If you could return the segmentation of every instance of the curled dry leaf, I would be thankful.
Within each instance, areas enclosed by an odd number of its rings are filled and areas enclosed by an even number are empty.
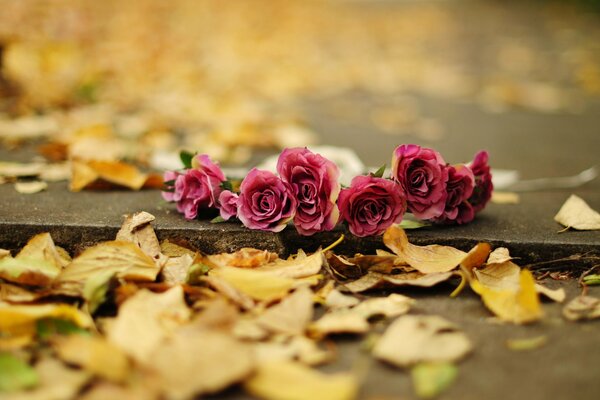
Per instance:
[[[14,186],[17,192],[23,194],[34,194],[46,190],[48,186],[47,182],[43,181],[30,181],[26,182],[16,182]]]
[[[4,334],[17,336],[34,334],[36,331],[36,321],[43,319],[52,318],[70,321],[81,327],[86,328],[92,325],[93,323],[90,317],[76,308],[70,305],[57,303],[53,304],[25,305],[9,305],[4,303],[0,303],[0,333]]]
[[[7,283],[0,282],[0,302],[20,303],[24,303],[31,302],[37,300],[40,296],[40,294],[27,290],[19,286]]]
[[[278,255],[269,251],[252,248],[243,248],[233,253],[224,253],[207,256],[207,260],[213,264],[220,267],[258,268],[259,267],[274,261],[278,259]]]
[[[188,320],[190,316],[190,312],[185,303],[183,296],[183,290],[179,285],[161,294],[156,294],[144,289],[139,291],[121,305],[117,317],[106,327],[108,340],[137,361],[144,363],[151,362],[152,353],[161,343],[167,337],[179,326]]]
[[[504,247],[498,247],[491,252],[487,260],[487,264],[500,264],[506,262],[507,262],[513,259],[510,255],[508,249]]]
[[[131,242],[139,246],[142,251],[155,261],[158,266],[163,266],[167,260],[166,256],[162,254],[160,245],[153,228],[150,224],[156,218],[151,214],[144,211],[126,216],[123,224],[116,236],[116,241],[126,241]]]
[[[110,184],[135,190],[138,190],[145,186],[155,186],[155,176],[144,173],[134,166],[120,161],[80,160],[73,160],[71,163],[71,180],[69,188],[72,192],[77,192],[92,186],[100,181],[108,182]]]
[[[383,236],[384,244],[400,257],[405,262],[420,272],[425,273],[447,272],[456,268],[466,256],[468,254],[453,247],[436,245],[420,246],[410,244],[404,230],[397,225],[393,225],[386,230]]]
[[[439,316],[417,316],[408,315],[397,318],[387,329],[373,349],[373,355],[379,359],[400,367],[407,367],[420,362],[447,362],[456,361],[467,355],[472,349],[469,339],[452,323]]]
[[[209,277],[214,276],[221,278],[230,284],[234,288],[256,300],[269,302],[283,298],[293,288],[295,283],[293,279],[278,276],[268,272],[251,269],[244,269],[231,267],[213,268],[209,273]]]
[[[160,274],[162,281],[170,285],[175,285],[187,283],[190,269],[194,262],[194,258],[188,254],[184,254],[177,257],[169,257],[161,270]]]
[[[277,259],[257,269],[260,271],[266,272],[280,277],[297,279],[311,276],[319,273],[323,265],[324,260],[322,252],[318,251],[309,256],[302,250],[300,249],[296,255],[286,260]]]
[[[279,333],[293,335],[298,335],[303,334],[313,315],[313,291],[306,287],[300,287],[290,295],[286,297],[279,303],[270,307],[257,318],[257,323],[264,328],[274,333]]]
[[[358,385],[353,376],[345,373],[331,374],[325,374],[309,368],[299,363],[284,361],[276,361],[269,363],[265,363],[259,366],[255,374],[250,377],[244,384],[245,389],[253,395],[266,400],[279,400],[283,399],[290,400],[320,399],[337,400],[348,400],[356,398],[358,391]]]
[[[425,274],[416,271],[406,273],[391,275],[386,275],[375,272],[370,272],[362,278],[352,282],[346,283],[344,287],[354,293],[358,293],[381,287],[392,286],[404,286],[431,287],[435,285],[448,280],[454,273],[448,272]]]
[[[354,312],[364,316],[367,319],[377,315],[381,315],[387,318],[393,318],[404,314],[408,312],[415,301],[414,299],[398,294],[394,293],[386,297],[378,297],[370,298],[361,302],[361,303],[351,309]]]
[[[101,243],[86,250],[72,261],[61,273],[57,279],[60,287],[80,296],[86,281],[99,273],[106,274],[108,270],[112,270],[118,278],[131,280],[150,281],[155,280],[160,268],[155,264],[154,260],[147,255],[136,245],[130,242],[120,241],[110,241]]]
[[[257,365],[277,361],[298,361],[306,365],[318,365],[332,360],[334,356],[333,352],[329,349],[322,349],[312,340],[304,336],[295,336],[291,337],[286,337],[285,340],[278,340],[279,337],[266,342],[258,342],[254,343],[253,348],[256,359]]]
[[[54,343],[54,347],[60,359],[68,363],[77,365],[89,372],[100,377],[116,382],[123,382],[129,374],[130,368],[129,361],[123,352],[117,347],[111,344],[101,337],[74,334],[57,338]]]
[[[243,343],[221,331],[205,330],[196,330],[193,334],[185,333],[177,333],[156,349],[149,358],[152,370],[157,374],[162,391],[171,399],[186,399],[200,394],[216,392],[242,380],[252,372],[254,364],[250,346]]]
[[[555,215],[554,220],[567,228],[570,228],[578,230],[596,230],[600,229],[600,213],[594,210],[581,198],[573,194],[572,194],[563,205],[557,214]]]
[[[583,320],[588,320],[600,318],[600,299],[595,297],[587,296],[578,296],[569,302],[563,309],[563,316],[567,319],[572,321]]]

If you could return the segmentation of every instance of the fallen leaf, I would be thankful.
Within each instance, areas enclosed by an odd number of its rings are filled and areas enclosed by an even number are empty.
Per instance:
[[[282,277],[263,271],[230,267],[214,268],[209,272],[209,276],[215,276],[223,279],[236,289],[256,300],[269,302],[283,298],[294,287],[294,280],[290,278]]]
[[[360,303],[360,300],[355,297],[342,294],[339,290],[333,289],[325,296],[325,303],[328,308],[333,309],[348,308],[356,305]]]
[[[570,228],[578,230],[596,230],[600,229],[600,213],[594,210],[581,198],[573,194],[572,194],[563,205],[557,214],[555,215],[554,220],[567,228]]]
[[[85,280],[82,292],[83,297],[86,301],[90,314],[94,313],[97,309],[106,299],[106,294],[107,294],[110,282],[116,273],[113,269],[109,269],[92,274],[89,278]]]
[[[510,350],[517,351],[526,351],[535,349],[539,348],[543,346],[547,343],[548,339],[546,335],[542,335],[524,339],[511,339],[506,341],[506,345]]]
[[[127,241],[136,244],[146,254],[155,261],[159,267],[164,265],[167,260],[166,256],[162,254],[160,245],[153,228],[150,224],[156,218],[151,214],[143,211],[134,214],[126,216],[123,224],[116,236],[116,241]]]
[[[14,186],[16,191],[22,194],[34,194],[42,191],[48,188],[48,184],[44,181],[30,181],[26,182],[16,182]]]
[[[471,351],[472,346],[468,338],[453,324],[439,316],[417,316],[407,315],[398,318],[390,325],[375,346],[373,350],[374,357],[400,367],[406,367],[421,362],[449,362],[461,359]]]
[[[190,316],[190,312],[185,303],[181,286],[177,286],[161,294],[156,294],[144,289],[139,291],[121,305],[118,315],[107,327],[107,339],[136,360],[142,363],[149,363],[152,359],[152,352],[179,326],[186,322]]]
[[[536,291],[534,279],[530,271],[524,269],[519,272],[519,285],[516,290],[506,282],[510,281],[506,279],[495,282],[495,286],[490,285],[490,281],[484,284],[477,280],[471,281],[471,286],[473,290],[481,296],[482,300],[488,309],[494,313],[501,320],[518,324],[533,322],[542,318],[543,314],[538,296]]]
[[[169,399],[185,399],[202,394],[217,392],[244,379],[252,372],[254,365],[251,347],[222,332],[205,329],[196,331],[192,334],[176,334],[169,339],[156,349],[150,356],[152,370],[156,372],[161,387]]]
[[[278,255],[269,251],[252,248],[244,248],[232,253],[224,253],[207,256],[207,259],[216,266],[225,267],[254,268],[257,268],[275,260],[278,259]]]
[[[40,294],[27,290],[19,286],[7,283],[0,282],[0,302],[23,303],[30,302],[34,301],[40,297]]]
[[[414,389],[416,394],[419,398],[426,399],[435,398],[449,387],[455,380],[458,374],[458,368],[450,362],[427,362],[425,363],[420,363],[411,369],[411,376]]]
[[[71,163],[71,181],[69,187],[71,191],[76,192],[80,191],[96,183],[100,180],[107,182],[111,184],[135,190],[141,189],[145,184],[151,180],[153,176],[142,172],[134,166],[120,161],[80,160],[73,160]]]
[[[535,289],[537,293],[546,297],[556,302],[562,303],[566,298],[566,293],[563,288],[551,289],[544,286],[540,284],[536,283],[535,285]]]
[[[260,267],[257,270],[269,273],[278,276],[286,278],[302,278],[317,274],[320,271],[324,261],[322,252],[318,251],[308,257],[305,252],[300,249],[297,255],[286,260],[278,259]]]
[[[42,233],[33,236],[17,255],[16,258],[38,259],[42,259],[52,263],[55,267],[60,269],[66,266],[71,260],[68,254],[62,249],[56,246],[50,234],[48,233]]]
[[[372,289],[388,286],[404,286],[427,287],[431,287],[437,284],[448,280],[454,273],[448,272],[425,274],[416,271],[412,272],[393,275],[386,275],[375,272],[370,272],[363,277],[355,281],[344,284],[344,287],[354,293],[363,292]]]
[[[567,319],[572,321],[585,320],[590,320],[600,318],[600,299],[595,297],[587,296],[578,296],[569,302],[563,309],[563,316]]]
[[[358,385],[353,376],[345,373],[331,374],[325,374],[309,368],[299,363],[286,361],[276,361],[269,363],[265,363],[259,366],[255,374],[245,381],[244,388],[253,395],[268,400],[296,400],[317,399],[340,400],[355,399],[358,393]]]
[[[154,384],[150,385],[146,382],[140,383],[130,383],[125,387],[121,385],[104,381],[94,385],[94,386],[79,397],[80,400],[104,400],[108,399],[113,400],[133,400],[138,399],[151,400],[155,400],[159,398],[159,391],[149,386],[154,386]]]
[[[10,353],[0,352],[0,392],[12,392],[30,388],[35,386],[38,384],[39,380],[38,376],[34,369],[21,359]]]
[[[69,335],[57,338],[54,342],[54,347],[60,359],[70,364],[78,365],[90,373],[114,382],[123,382],[129,374],[130,367],[128,359],[122,351],[117,347],[107,342],[104,338],[86,335]]]
[[[419,246],[409,243],[408,239],[404,230],[396,225],[393,225],[385,231],[383,237],[384,244],[408,264],[420,272],[425,273],[447,272],[456,268],[467,255],[467,253],[449,246],[432,245],[424,246]]]
[[[3,395],[3,400],[61,400],[74,398],[80,390],[88,381],[90,377],[88,373],[84,371],[72,369],[67,367],[59,361],[51,358],[44,358],[35,365],[35,371],[39,378],[39,383],[34,389],[23,392]]]
[[[408,312],[415,301],[414,299],[399,294],[393,293],[386,297],[380,297],[370,298],[361,302],[361,303],[351,309],[353,312],[361,315],[368,319],[377,315],[381,315],[387,318],[393,318],[404,314]]]
[[[487,260],[487,264],[499,264],[507,262],[513,259],[510,255],[508,249],[504,247],[498,247],[491,252]]]
[[[227,281],[219,276],[205,276],[201,279],[223,296],[239,306],[243,309],[248,310],[252,309],[254,307],[255,303],[251,296],[239,290]]]
[[[169,257],[165,264],[161,270],[160,275],[163,282],[172,285],[182,284],[188,282],[190,270],[194,262],[194,258],[188,254],[184,254],[177,257]]]
[[[300,287],[290,295],[281,300],[281,302],[268,308],[257,319],[258,324],[272,332],[293,335],[298,335],[303,334],[313,315],[313,291],[306,287]]]
[[[330,334],[350,333],[357,334],[368,332],[370,326],[367,320],[367,318],[360,314],[347,309],[340,309],[325,314],[319,319],[312,323],[309,327],[309,333],[318,337],[326,336]]]
[[[53,304],[27,305],[11,305],[0,303],[0,333],[17,336],[31,334],[36,332],[36,321],[44,319],[53,318],[71,321],[78,326],[86,328],[93,324],[91,318],[76,308],[70,305],[57,303]]]
[[[154,281],[160,269],[155,263],[154,260],[147,255],[136,245],[130,242],[118,241],[110,241],[101,243],[86,250],[72,261],[61,273],[58,277],[58,281],[60,286],[68,288],[75,293],[81,294],[86,281],[98,273],[106,274],[108,270],[114,271],[115,275],[119,278],[131,280]]]
[[[45,167],[45,164],[41,163],[21,163],[0,161],[0,176],[9,178],[32,177],[38,176]]]
[[[513,192],[507,192],[493,191],[492,193],[491,202],[495,204],[505,205],[520,204],[520,194]]]

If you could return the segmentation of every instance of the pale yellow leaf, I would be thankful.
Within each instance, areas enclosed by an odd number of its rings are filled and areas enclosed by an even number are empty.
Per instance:
[[[0,303],[0,332],[13,335],[26,335],[36,332],[36,322],[41,319],[52,318],[68,320],[83,328],[87,328],[93,324],[92,319],[86,314],[74,307],[66,304],[55,303],[51,304],[25,305],[9,305],[5,303]]]
[[[207,256],[207,259],[213,264],[220,267],[256,268],[257,268],[274,261],[278,259],[278,255],[269,251],[252,248],[244,248],[232,253],[224,253]]]
[[[169,257],[165,264],[161,270],[160,274],[163,282],[172,285],[182,284],[187,282],[190,269],[194,262],[194,258],[188,254],[184,254],[177,257]]]
[[[397,318],[387,329],[373,349],[373,355],[379,359],[400,367],[405,367],[422,362],[444,362],[456,361],[466,356],[471,351],[472,346],[466,335],[453,324],[440,316],[417,316],[407,315]]]
[[[17,255],[16,258],[41,259],[48,261],[59,269],[68,265],[71,260],[64,250],[56,246],[50,234],[48,233],[43,233],[33,236]]]
[[[535,289],[537,293],[542,295],[556,302],[562,303],[566,298],[566,293],[564,288],[551,289],[544,286],[540,284],[536,283],[535,285]]]
[[[166,263],[167,257],[162,254],[160,245],[154,230],[150,224],[156,218],[151,214],[144,211],[126,216],[124,223],[116,235],[116,241],[127,241],[136,244],[146,254],[155,261],[158,266],[162,266]]]
[[[197,331],[192,334],[176,334],[156,349],[149,358],[151,367],[157,374],[160,386],[169,399],[187,399],[202,394],[216,392],[242,380],[250,375],[254,367],[251,347],[220,331],[214,331],[206,329]]]
[[[260,365],[256,373],[249,378],[244,384],[245,389],[253,395],[266,400],[311,400],[316,399],[339,400],[348,400],[356,398],[358,394],[358,384],[352,375],[342,373],[334,374],[325,374],[309,368],[301,364],[287,361],[277,361]]]
[[[154,382],[150,383],[148,381],[138,382],[132,382],[125,386],[118,384],[104,381],[96,384],[89,390],[79,397],[80,400],[138,400],[155,400],[159,398],[160,392],[152,386],[155,386]]]
[[[584,320],[590,320],[600,318],[600,299],[595,297],[587,296],[578,296],[569,302],[563,309],[563,313],[564,317],[571,321]]]
[[[557,214],[555,215],[554,220],[566,227],[578,230],[596,230],[600,229],[600,213],[594,210],[580,197],[572,194],[563,205]]]
[[[189,320],[190,311],[185,303],[181,286],[176,286],[164,293],[156,294],[146,290],[140,290],[121,305],[117,317],[107,327],[107,337],[109,341],[117,346],[123,351],[138,361],[144,363],[152,361],[152,352],[179,326]]]
[[[510,204],[520,204],[520,194],[513,192],[507,192],[493,191],[492,193],[491,202],[495,204],[503,204],[501,205]]]
[[[47,182],[43,181],[29,181],[25,182],[16,182],[14,186],[17,192],[23,194],[34,194],[46,190],[48,186]]]
[[[397,225],[393,225],[386,230],[383,236],[384,244],[405,261],[410,266],[423,273],[427,273],[446,272],[455,269],[468,254],[453,247],[436,245],[420,246],[410,244],[404,230]]]
[[[327,313],[309,326],[309,330],[313,335],[320,336],[325,336],[330,334],[349,333],[359,334],[367,332],[370,327],[366,318],[362,315],[346,309],[340,309]]]
[[[448,272],[425,274],[415,271],[411,272],[392,275],[386,275],[375,272],[370,272],[358,280],[344,284],[344,287],[354,293],[362,292],[380,287],[391,286],[404,286],[431,287],[447,280],[453,275],[453,272]]]
[[[306,287],[301,287],[296,290],[290,295],[286,297],[279,303],[270,307],[257,318],[257,323],[272,332],[293,335],[298,335],[304,333],[306,327],[311,320],[313,315],[313,291]]]
[[[407,313],[415,302],[415,300],[409,297],[394,293],[386,297],[377,297],[366,299],[350,310],[363,316],[367,319],[377,315],[381,315],[387,318],[393,318]]]
[[[209,276],[215,276],[223,279],[236,289],[256,300],[263,301],[271,301],[283,298],[293,288],[295,283],[293,279],[277,276],[267,272],[250,269],[246,269],[230,267],[214,268],[209,272]]]
[[[323,264],[324,259],[321,251],[316,252],[308,257],[302,250],[299,250],[297,255],[286,260],[276,260],[257,269],[278,276],[288,278],[302,278],[318,274]]]
[[[512,258],[509,253],[508,249],[504,247],[498,247],[491,252],[487,260],[487,264],[493,264],[497,263],[500,264],[512,260]]]
[[[39,294],[25,289],[20,286],[2,282],[0,282],[0,302],[13,302],[17,303],[26,302],[31,302],[39,298],[40,296]]]
[[[524,351],[533,350],[539,348],[543,346],[547,343],[548,339],[546,335],[540,335],[542,336],[537,336],[529,338],[523,339],[510,339],[506,341],[506,345],[510,350],[517,351]]]
[[[332,309],[347,308],[354,306],[360,303],[360,300],[353,296],[346,295],[342,294],[339,290],[333,289],[325,296],[325,303],[327,307]]]
[[[77,365],[89,372],[103,378],[116,382],[123,382],[127,377],[130,370],[129,361],[123,352],[117,347],[107,342],[104,338],[84,335],[73,334],[55,339],[54,347],[60,359],[68,363]]]
[[[252,309],[255,305],[255,302],[252,297],[238,289],[226,280],[218,276],[205,276],[201,279],[209,284],[216,291],[239,306],[243,309],[248,310]]]

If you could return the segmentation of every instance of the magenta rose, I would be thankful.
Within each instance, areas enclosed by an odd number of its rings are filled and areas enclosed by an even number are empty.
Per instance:
[[[444,223],[450,223],[463,224],[472,221],[474,217],[474,212],[472,207],[467,201],[473,193],[475,182],[475,178],[473,173],[469,167],[463,164],[453,166],[448,166],[447,196],[445,205],[445,209],[442,215],[434,219],[435,222]]]
[[[421,147],[417,145],[400,145],[394,150],[392,162],[392,178],[399,183],[405,192],[409,211],[418,218],[426,220],[441,216],[445,209],[447,193],[446,188],[448,173],[445,162],[439,153],[432,149]]]
[[[488,203],[491,197],[493,189],[492,177],[488,163],[488,153],[485,151],[480,151],[475,156],[473,161],[469,166],[473,172],[475,179],[475,186],[472,194],[468,201],[473,207],[475,213],[481,211]]]
[[[336,225],[339,219],[339,211],[336,203],[340,190],[338,179],[340,173],[338,168],[334,163],[318,154],[313,153],[305,148],[284,149],[278,159],[277,170],[283,181],[291,185],[293,192],[298,204],[294,221],[295,226],[298,232],[303,235],[311,235],[318,232],[332,230]]]
[[[338,203],[343,220],[347,222],[351,233],[360,237],[382,234],[392,224],[400,222],[406,210],[406,200],[403,189],[395,182],[387,179],[370,176],[357,176],[352,181],[350,187],[342,190],[339,196]]]
[[[219,198],[219,208],[221,219],[228,220],[237,217],[238,200],[239,196],[235,193],[228,190],[221,191]]]
[[[165,173],[165,181],[168,182],[174,181],[173,185],[168,188],[173,192],[164,192],[163,196],[166,200],[176,202],[176,207],[179,212],[184,214],[185,218],[190,219],[196,218],[200,209],[216,207],[219,196],[222,190],[220,185],[225,180],[225,176],[217,164],[213,163],[207,155],[199,155],[193,158],[192,164],[193,168],[181,172],[169,172]]]
[[[163,176],[163,180],[167,189],[161,193],[164,200],[171,202],[178,201],[182,198],[182,193],[176,190],[176,183],[178,179],[182,180],[184,175],[176,171],[166,171]],[[181,189],[181,182],[179,186]]]
[[[249,172],[240,185],[240,192],[238,200],[238,217],[245,226],[251,229],[257,229],[278,232],[284,229],[286,224],[293,219],[296,211],[297,205],[291,186],[269,171],[265,171],[254,168]]]

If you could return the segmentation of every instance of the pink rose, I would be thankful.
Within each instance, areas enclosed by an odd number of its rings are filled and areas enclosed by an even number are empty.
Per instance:
[[[166,171],[163,176],[163,180],[167,189],[161,193],[164,200],[171,202],[178,201],[181,199],[182,193],[176,191],[175,187],[178,179],[183,179],[183,174],[176,171]]]
[[[448,173],[445,162],[439,153],[432,149],[421,147],[417,145],[400,145],[394,150],[392,162],[392,178],[400,184],[406,194],[408,209],[418,218],[426,220],[438,217],[444,212],[446,201],[446,183],[448,179]]]
[[[254,168],[249,172],[240,185],[240,192],[238,202],[238,217],[245,226],[251,229],[267,230],[269,231],[278,232],[284,229],[286,224],[294,218],[297,205],[291,186],[269,171],[265,171]]]
[[[305,148],[284,149],[278,159],[277,170],[283,181],[291,185],[293,192],[298,204],[294,221],[295,227],[300,234],[308,236],[318,232],[332,230],[336,225],[339,219],[339,212],[336,202],[340,191],[339,176],[339,169],[335,164],[318,154],[313,153]]]
[[[475,213],[481,211],[488,203],[491,197],[493,189],[492,177],[488,163],[488,153],[485,151],[480,151],[475,156],[473,162],[469,165],[475,177],[475,187],[471,196],[468,201],[473,207]]]
[[[237,217],[237,213],[238,201],[239,196],[236,194],[228,190],[221,191],[219,198],[219,209],[221,218],[227,220]]]
[[[225,176],[217,164],[212,162],[207,155],[199,155],[193,158],[192,164],[193,168],[189,169],[182,173],[178,172],[169,172],[165,173],[165,181],[169,182],[174,180],[174,184],[168,188],[174,192],[163,192],[163,198],[169,201],[174,201],[179,212],[184,214],[185,218],[189,219],[193,219],[197,217],[199,209],[216,207],[218,198],[222,190],[220,185],[225,180]]]
[[[390,226],[401,221],[406,209],[406,199],[403,189],[395,182],[387,179],[370,176],[357,176],[352,181],[350,187],[342,190],[339,196],[338,203],[343,220],[347,222],[351,233],[360,237],[382,234]]]
[[[475,182],[475,178],[473,173],[469,167],[463,164],[453,166],[448,166],[447,196],[445,205],[445,209],[442,215],[434,219],[435,222],[444,223],[452,223],[463,224],[471,221],[474,217],[474,212],[471,206],[467,201],[473,193]]]

